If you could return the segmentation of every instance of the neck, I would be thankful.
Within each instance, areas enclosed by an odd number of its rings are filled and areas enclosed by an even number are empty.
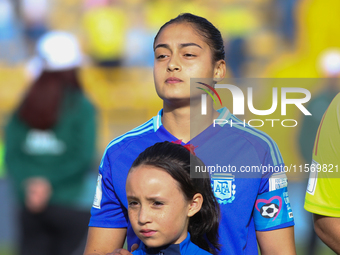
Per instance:
[[[207,110],[207,115],[200,115],[201,107],[199,103],[195,106],[189,105],[181,107],[175,108],[171,107],[164,103],[163,106],[163,111],[162,122],[164,127],[174,136],[186,143],[199,134],[212,124],[214,119],[218,118],[219,113],[213,109],[212,104],[208,105]]]

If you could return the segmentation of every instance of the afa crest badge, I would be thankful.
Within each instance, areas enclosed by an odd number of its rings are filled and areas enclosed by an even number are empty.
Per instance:
[[[217,174],[212,174],[211,177],[211,183],[214,194],[219,204],[223,204],[232,203],[235,198],[236,191],[235,178],[232,174],[223,174],[219,173]]]

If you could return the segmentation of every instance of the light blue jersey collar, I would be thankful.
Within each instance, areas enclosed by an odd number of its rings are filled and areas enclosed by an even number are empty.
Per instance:
[[[156,132],[162,125],[161,116],[162,118],[163,113],[163,109],[161,109],[156,116],[153,117],[154,131]],[[218,118],[219,119],[226,120],[230,118],[231,116],[231,114],[229,110],[225,107],[221,108],[222,109],[217,110],[220,114]],[[224,124],[218,124],[222,127],[223,127]]]

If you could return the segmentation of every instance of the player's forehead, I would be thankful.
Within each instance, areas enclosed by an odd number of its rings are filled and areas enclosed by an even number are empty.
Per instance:
[[[142,165],[137,166],[130,169],[127,179],[127,182],[135,183],[155,181],[164,182],[170,183],[174,181],[170,174],[167,173],[164,169],[151,165],[142,164]]]
[[[178,182],[168,173],[164,169],[153,166],[145,165],[141,165],[131,169],[128,175],[126,184],[126,188],[127,196],[133,196],[141,198],[156,197],[167,197],[171,200],[172,199],[178,199],[178,196],[183,196],[182,191],[179,186]]]
[[[167,25],[163,28],[158,35],[155,41],[154,45],[154,49],[159,45],[164,45],[179,46],[184,44],[188,44],[192,43],[200,45],[202,47],[209,47],[204,36],[200,34],[197,27],[193,24],[186,22],[178,22]]]

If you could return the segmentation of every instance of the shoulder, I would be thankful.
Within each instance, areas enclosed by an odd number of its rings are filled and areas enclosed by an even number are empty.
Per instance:
[[[25,132],[28,130],[29,130],[29,128],[25,122],[24,122],[20,119],[18,111],[17,110],[9,117],[5,127],[5,133],[9,132],[10,133],[14,131],[14,130],[18,131],[20,129]]]
[[[194,244],[195,243],[190,242],[189,249],[188,249],[186,254],[202,255],[210,255],[212,254],[207,251],[201,248]]]
[[[340,109],[340,93],[338,93],[333,100],[330,106],[331,107],[336,107],[334,108]]]
[[[110,155],[110,154],[124,151],[128,146],[132,144],[137,147],[140,146],[144,146],[144,142],[149,138],[149,136],[155,134],[154,118],[153,118],[148,121],[137,127],[122,135],[117,137],[110,142],[107,146],[105,150],[104,155]]]
[[[137,142],[142,139],[146,136],[155,132],[154,127],[153,118],[139,126],[129,131],[122,135],[117,137],[110,142],[107,147],[106,150],[115,150],[119,148],[122,148],[123,146],[132,142]]]
[[[340,141],[340,92],[333,100],[326,111],[320,123],[318,130],[316,134],[313,152],[313,159],[316,163],[321,164],[330,164],[337,165],[340,161],[339,159],[340,151],[338,146],[336,146]]]
[[[270,147],[276,144],[270,136],[264,132],[257,129],[249,125],[246,121],[238,119],[235,115],[231,115],[229,120],[231,124],[227,125],[230,129],[230,131],[234,133],[239,135],[240,137],[249,141],[250,143],[264,147]]]
[[[88,97],[81,91],[66,91],[63,100],[61,108],[63,112],[74,114],[77,113],[77,116],[81,115],[86,116],[92,115],[95,111],[95,107],[94,106]]]
[[[212,255],[209,252],[201,248],[195,244],[190,240],[190,235],[188,232],[188,237],[182,242],[180,246],[181,254],[187,254],[204,255]]]
[[[83,93],[82,92],[78,92],[77,94],[76,92],[76,97],[78,98],[79,102],[80,105],[85,108],[94,110],[95,108],[93,104],[89,98]]]
[[[228,115],[228,123],[224,125],[225,132],[235,136],[237,143],[245,143],[252,147],[259,153],[262,151],[262,153],[267,155],[271,157],[275,165],[283,163],[283,160],[278,147],[276,143],[269,135],[264,132],[257,129],[247,124],[247,122],[243,120],[238,119],[237,117],[232,114]]]
[[[325,126],[329,126],[335,129],[335,125],[337,127],[339,126],[340,114],[340,93],[338,93],[332,101],[325,113],[324,116],[324,124]],[[322,122],[321,120],[321,124],[322,126]]]

